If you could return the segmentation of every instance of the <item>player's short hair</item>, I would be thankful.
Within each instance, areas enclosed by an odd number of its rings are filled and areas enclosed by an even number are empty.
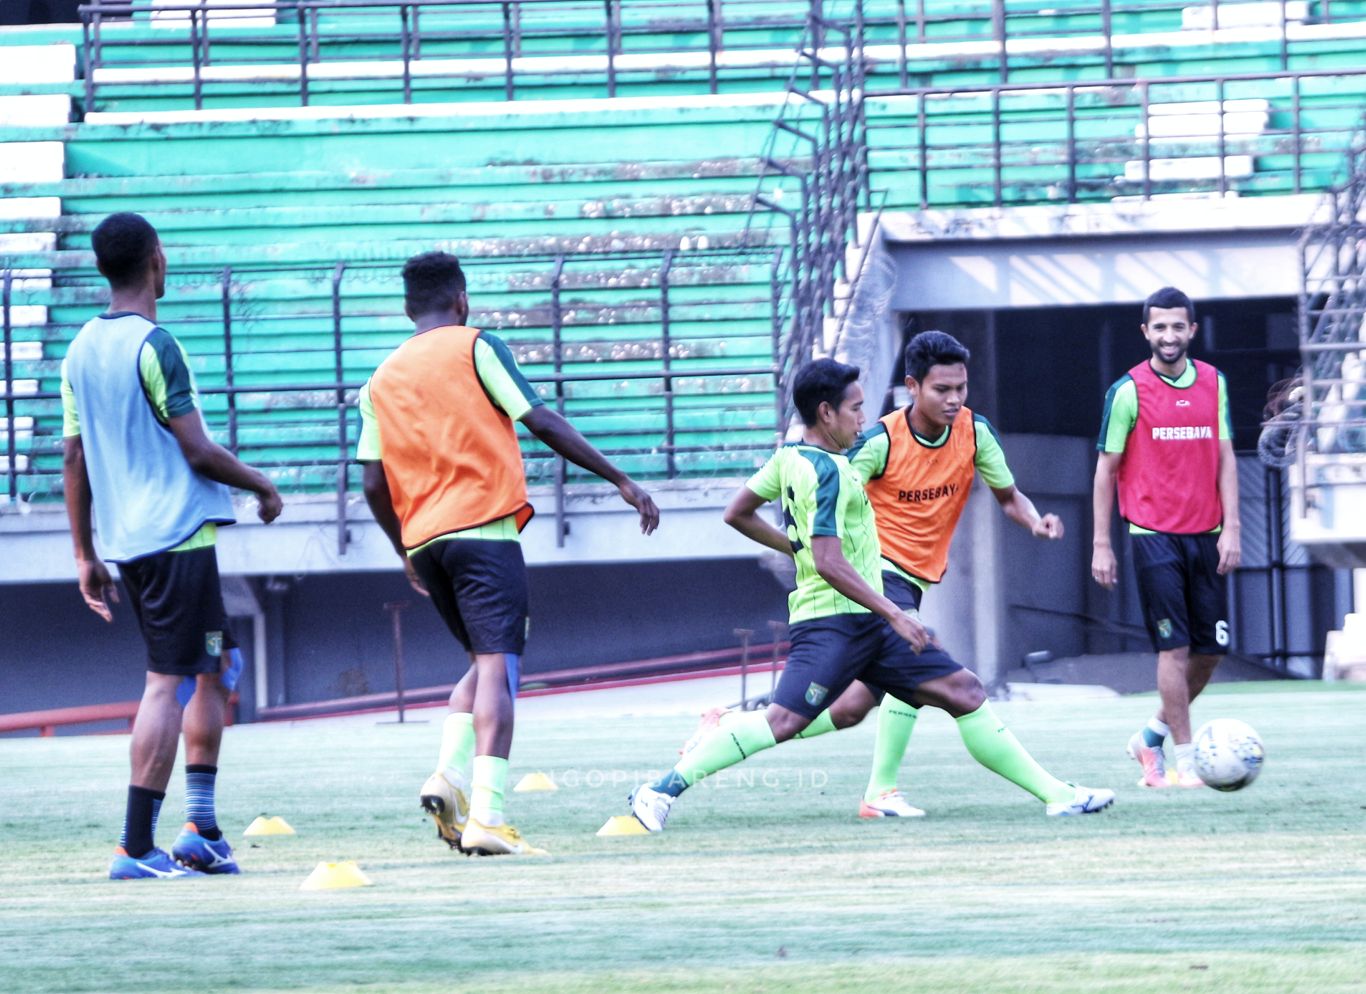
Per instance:
[[[1174,287],[1167,286],[1160,289],[1151,294],[1144,303],[1143,322],[1145,326],[1149,322],[1151,308],[1171,309],[1184,308],[1187,315],[1187,321],[1192,324],[1196,321],[1193,304],[1188,295]]]
[[[117,212],[106,217],[92,232],[91,242],[99,270],[114,288],[122,288],[134,284],[144,276],[148,260],[156,253],[158,238],[156,230],[144,217],[132,212]]]
[[[970,358],[970,351],[951,335],[937,330],[928,330],[915,335],[908,344],[905,351],[905,374],[919,382],[924,380],[932,366],[939,365],[966,364]]]
[[[858,367],[842,363],[832,359],[825,358],[816,360],[802,367],[795,377],[793,391],[794,403],[805,425],[812,426],[818,423],[818,408],[822,402],[828,403],[834,408],[838,408],[849,385],[857,380],[860,372]]]
[[[413,256],[405,263],[402,273],[405,289],[405,303],[409,312],[417,315],[449,310],[466,288],[466,279],[457,258],[449,253],[434,251]]]

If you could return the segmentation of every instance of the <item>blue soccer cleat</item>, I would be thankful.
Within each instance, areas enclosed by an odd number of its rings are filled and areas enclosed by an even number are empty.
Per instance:
[[[142,857],[132,857],[123,848],[119,846],[111,863],[109,875],[111,880],[146,879],[168,879],[205,875],[196,870],[179,865],[163,850],[155,847]]]
[[[202,836],[193,822],[187,822],[172,846],[172,854],[181,864],[203,874],[239,874],[240,869],[233,856],[231,847],[225,836],[213,842]]]

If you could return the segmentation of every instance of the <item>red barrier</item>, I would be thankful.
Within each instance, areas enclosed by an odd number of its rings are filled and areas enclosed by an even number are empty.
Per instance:
[[[140,703],[135,700],[120,702],[60,708],[0,715],[0,733],[5,733],[38,729],[41,737],[53,737],[56,727],[104,721],[126,720],[130,732]],[[230,698],[225,724],[231,725],[238,697],[234,693]]]

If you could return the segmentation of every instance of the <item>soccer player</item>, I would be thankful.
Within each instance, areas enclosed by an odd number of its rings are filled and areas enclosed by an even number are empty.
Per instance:
[[[1147,298],[1141,330],[1153,354],[1127,372],[1106,394],[1093,495],[1094,527],[1092,576],[1107,591],[1117,583],[1116,560],[1111,542],[1111,510],[1117,488],[1121,515],[1128,523],[1143,615],[1157,658],[1157,681],[1161,706],[1152,719],[1130,738],[1126,751],[1143,766],[1140,785],[1157,789],[1169,786],[1163,740],[1170,734],[1174,747],[1177,786],[1197,787],[1203,784],[1194,770],[1190,704],[1205,687],[1229,644],[1226,576],[1239,565],[1241,557],[1237,478],[1224,376],[1212,366],[1187,355],[1198,328],[1191,299],[1177,288],[1164,287]]]
[[[785,445],[736,493],[725,513],[725,521],[753,541],[797,559],[797,588],[789,597],[791,650],[770,707],[761,712],[744,712],[713,728],[664,777],[636,789],[629,800],[633,814],[650,831],[662,831],[675,799],[701,778],[802,733],[855,680],[904,700],[941,707],[954,717],[969,753],[985,766],[1043,799],[1048,815],[1074,815],[1102,810],[1113,802],[1113,792],[1075,786],[1056,779],[1041,768],[995,716],[976,677],[934,644],[918,619],[884,595],[874,514],[860,477],[843,454],[856,440],[863,423],[863,396],[856,367],[821,358],[801,369],[794,380],[794,401],[805,426],[802,442]],[[775,499],[781,500],[786,531],[779,530],[759,516],[760,507]]]
[[[157,303],[165,292],[166,260],[155,228],[136,213],[116,213],[103,220],[91,235],[97,266],[110,285],[109,310],[88,322],[73,340],[62,366],[65,497],[82,595],[89,609],[110,622],[117,591],[92,539],[92,510],[102,558],[119,564],[124,586],[148,649],[148,672],[132,735],[130,782],[123,833],[110,868],[111,879],[164,878],[239,871],[230,846],[217,825],[214,794],[220,743],[230,691],[241,669],[241,659],[226,622],[215,550],[217,526],[235,522],[228,486],[255,493],[261,521],[271,523],[282,511],[281,497],[269,479],[208,439],[187,357],[179,341],[156,324]],[[154,845],[155,824],[182,734],[185,741],[187,820],[169,855]],[[192,692],[183,708],[178,693],[188,680]]]
[[[471,658],[470,668],[453,690],[435,771],[420,789],[420,803],[435,821],[440,838],[453,848],[481,854],[540,854],[503,816],[503,799],[514,721],[514,702],[527,625],[527,577],[518,534],[533,514],[513,422],[518,421],[554,451],[615,485],[622,499],[638,512],[642,533],[653,533],[660,515],[650,495],[615,466],[558,413],[544,406],[521,374],[507,346],[495,336],[466,326],[469,310],[465,277],[455,256],[432,251],[412,258],[404,265],[405,311],[416,332],[382,362],[359,394],[362,428],[356,456],[364,465],[364,491],[371,510],[402,561],[411,584],[428,595],[443,620]]]
[[[1042,540],[1062,539],[1065,527],[1056,514],[1040,515],[1031,500],[1016,487],[999,439],[988,420],[966,408],[969,350],[951,336],[939,331],[924,331],[910,340],[905,352],[906,383],[913,403],[888,415],[863,434],[846,455],[865,485],[875,514],[881,548],[883,593],[904,611],[918,612],[924,593],[945,575],[951,538],[965,506],[975,473],[986,482],[1007,517]],[[859,812],[861,818],[923,816],[924,811],[909,804],[897,785],[897,774],[918,716],[918,706],[887,696],[879,708],[873,766]],[[858,724],[878,701],[877,695],[858,680],[832,705],[830,714],[818,716],[802,737]],[[718,708],[703,717],[708,724],[730,717]]]

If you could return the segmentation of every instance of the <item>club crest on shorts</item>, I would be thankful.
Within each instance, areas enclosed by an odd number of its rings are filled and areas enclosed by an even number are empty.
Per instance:
[[[813,682],[808,687],[805,694],[805,699],[807,703],[814,707],[820,705],[825,699],[828,693],[828,688]]]
[[[223,651],[223,631],[211,631],[206,633],[205,638],[205,649],[207,655],[214,656],[221,656]]]
[[[1170,619],[1164,618],[1158,621],[1157,626],[1157,630],[1160,638],[1167,639],[1171,637],[1173,632],[1172,623]]]

